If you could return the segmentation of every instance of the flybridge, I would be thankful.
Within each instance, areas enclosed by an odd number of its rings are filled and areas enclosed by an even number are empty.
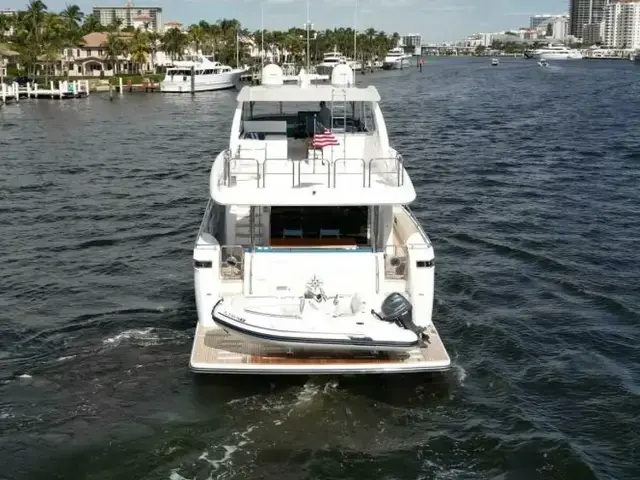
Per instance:
[[[415,199],[416,193],[404,166],[404,160],[389,144],[384,118],[379,106],[380,95],[374,86],[359,88],[355,86],[353,72],[349,65],[338,65],[333,70],[330,84],[310,84],[304,71],[300,72],[298,85],[284,84],[282,69],[276,65],[267,65],[263,70],[263,85],[247,86],[240,91],[231,130],[229,148],[218,156],[212,169],[210,186],[212,199],[221,204],[254,205],[352,205],[407,204]],[[322,108],[322,122],[319,115]]]

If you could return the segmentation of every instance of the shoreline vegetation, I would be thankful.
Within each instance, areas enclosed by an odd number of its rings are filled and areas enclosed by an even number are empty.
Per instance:
[[[303,64],[307,61],[307,30],[294,27],[286,31],[267,30],[251,32],[235,19],[224,19],[211,23],[203,20],[190,26],[184,31],[174,27],[161,33],[150,30],[148,23],[139,28],[123,27],[120,18],[109,25],[102,25],[94,14],[84,14],[77,5],[69,5],[59,13],[53,12],[40,0],[30,0],[24,10],[14,15],[0,15],[0,62],[3,57],[8,59],[7,76],[46,77],[46,79],[67,78],[54,75],[57,67],[64,71],[72,59],[64,55],[65,50],[83,46],[83,36],[95,32],[107,33],[106,42],[102,47],[100,59],[112,68],[116,76],[154,78],[163,67],[156,65],[157,52],[162,52],[172,60],[181,59],[186,49],[200,50],[205,55],[215,55],[216,60],[229,65],[239,64],[252,66],[261,63],[260,46],[264,37],[264,57],[279,62]],[[357,55],[354,55],[354,30],[349,27],[322,31],[310,30],[309,61],[313,64],[321,62],[324,54],[335,49],[348,56],[368,60],[385,55],[388,50],[396,46],[400,37],[398,33],[389,34],[370,28],[356,34]]]

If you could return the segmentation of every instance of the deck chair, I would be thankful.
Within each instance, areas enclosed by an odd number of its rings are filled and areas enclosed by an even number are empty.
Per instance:
[[[321,227],[320,231],[320,235],[319,233],[320,238],[327,237],[336,237],[340,238],[340,230],[338,229],[322,229]]]
[[[303,230],[301,229],[288,229],[286,227],[283,231],[282,238],[292,237],[296,237],[303,238]]]

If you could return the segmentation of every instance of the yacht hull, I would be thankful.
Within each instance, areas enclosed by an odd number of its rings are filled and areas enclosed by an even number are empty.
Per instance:
[[[334,65],[323,65],[321,64],[316,66],[316,73],[319,75],[326,75],[331,76],[332,70],[333,72]]]
[[[194,85],[193,91],[200,92],[212,91],[236,88],[240,80],[243,70],[235,70],[235,71],[213,75],[207,75],[197,76]],[[191,93],[191,76],[176,76],[171,79],[162,81],[160,85],[160,91],[166,93]]]
[[[535,54],[535,58],[539,59],[550,60],[580,60],[584,57],[579,53],[538,53],[540,54]]]
[[[399,60],[397,61],[387,62],[383,62],[382,66],[383,70],[392,70],[401,69],[402,63],[403,62]]]

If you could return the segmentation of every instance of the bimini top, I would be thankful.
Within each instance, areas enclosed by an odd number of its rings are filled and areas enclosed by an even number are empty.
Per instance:
[[[376,88],[371,85],[365,88],[349,87],[342,88],[331,85],[318,85],[302,86],[291,84],[274,86],[244,86],[237,97],[237,102],[317,102],[321,101],[374,102],[379,102],[381,98]]]

